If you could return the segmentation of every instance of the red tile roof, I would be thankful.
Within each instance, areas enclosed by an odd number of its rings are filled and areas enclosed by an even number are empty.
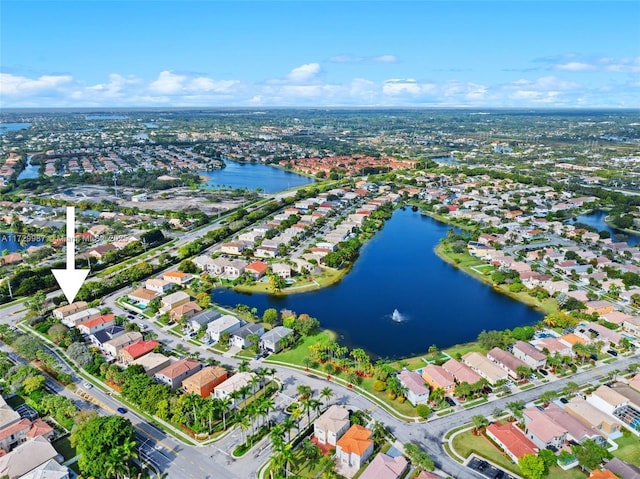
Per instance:
[[[154,340],[140,340],[132,344],[123,348],[123,351],[126,351],[134,360],[150,352],[160,344],[160,343]]]
[[[519,458],[527,454],[537,454],[538,450],[534,443],[527,438],[523,433],[510,422],[507,422],[503,424],[495,423],[488,426],[486,430],[499,440],[510,453]]]

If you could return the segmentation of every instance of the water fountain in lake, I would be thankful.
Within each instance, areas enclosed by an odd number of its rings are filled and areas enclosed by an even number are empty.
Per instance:
[[[394,309],[393,314],[392,312],[391,319],[395,322],[396,322],[400,323],[406,321],[407,319],[403,314],[398,311],[398,309]]]

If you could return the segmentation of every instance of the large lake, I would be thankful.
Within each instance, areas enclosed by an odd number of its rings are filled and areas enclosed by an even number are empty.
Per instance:
[[[629,234],[611,227],[605,222],[605,219],[609,213],[601,210],[597,210],[587,215],[578,216],[574,221],[580,222],[597,229],[599,231],[605,230],[610,232],[612,240],[617,235],[623,235],[626,242],[630,245],[640,244],[640,235],[634,234]]]
[[[9,131],[14,131],[25,130],[31,127],[31,123],[0,123],[0,135],[4,134]]]
[[[475,279],[441,260],[433,250],[448,230],[448,226],[409,210],[398,210],[375,237],[362,248],[360,256],[353,268],[338,284],[316,291],[281,297],[257,294],[251,295],[237,293],[231,290],[214,290],[213,297],[214,302],[232,307],[239,303],[258,308],[260,314],[269,307],[290,309],[298,313],[307,313],[319,319],[323,327],[336,331],[340,336],[340,342],[351,347],[361,347],[376,356],[394,358],[425,353],[432,343],[442,348],[476,339],[481,330],[502,329],[533,324],[542,319],[542,314],[527,306],[496,292],[489,286]],[[394,321],[393,312],[397,309],[399,313],[401,322]]]
[[[23,244],[20,244],[19,239],[16,235],[10,232],[0,232],[0,252],[6,250],[10,252],[14,252],[24,250],[31,246],[39,246],[45,243],[42,241],[31,242]]]
[[[294,187],[314,183],[313,179],[274,167],[258,163],[243,163],[225,160],[226,168],[218,170],[199,172],[200,175],[208,177],[210,179],[203,185],[208,188],[218,189],[223,187],[240,188],[246,188],[250,190],[255,190],[258,188],[267,193],[274,193]]]

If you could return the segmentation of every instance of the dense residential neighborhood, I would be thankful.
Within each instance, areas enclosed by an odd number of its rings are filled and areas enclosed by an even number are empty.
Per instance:
[[[441,129],[458,121],[440,112],[438,131],[417,121],[420,134],[387,127],[384,118],[372,113],[367,129],[356,125],[344,143],[327,137],[324,148],[310,140],[324,134],[315,117],[300,113],[290,126],[266,126],[254,118],[201,120],[210,126],[188,128],[170,116],[100,120],[108,140],[98,144],[93,121],[72,115],[60,119],[74,129],[53,136],[28,127],[2,135],[0,219],[7,232],[0,261],[0,376],[3,380],[0,408],[0,474],[13,478],[118,477],[261,477],[430,479],[434,477],[541,478],[635,477],[639,474],[640,416],[640,247],[635,234],[640,224],[640,201],[625,193],[634,175],[616,176],[607,165],[636,165],[637,139],[612,141],[611,151],[589,149],[569,138],[565,121],[574,131],[589,132],[581,120],[553,118],[541,129],[585,150],[580,156],[562,144],[467,131],[454,135]],[[452,302],[469,305],[469,318],[459,317],[450,299],[432,297],[443,308],[405,314],[406,304],[373,313],[363,307],[384,297],[394,301],[391,285],[417,286],[424,296],[433,296],[433,278],[420,257],[429,256],[481,286],[481,291],[527,308],[527,316],[511,318],[497,306],[490,327],[473,317],[478,297],[462,286]],[[348,313],[343,329],[328,329],[321,309],[291,307],[293,296],[344,290],[382,235],[395,235],[393,248],[365,273],[369,279],[336,306]],[[261,174],[276,171],[302,183],[276,191],[204,186],[206,176],[239,165],[259,167]],[[395,230],[398,216],[442,226],[436,244],[404,258],[409,242],[422,242],[419,231]],[[71,302],[50,272],[63,266],[72,243],[75,267],[90,274]],[[399,353],[381,355],[364,340],[379,335]],[[420,338],[420,349],[409,354],[396,336],[405,333]],[[520,135],[521,124],[504,115],[495,124]],[[447,342],[434,330],[457,323],[457,336]],[[76,214],[73,242],[65,235],[70,205]],[[33,115],[28,122],[43,128],[55,117]],[[630,128],[636,117],[630,114],[617,127]],[[410,264],[411,274],[397,275],[402,262]],[[24,170],[36,175],[20,180]],[[603,125],[591,129],[604,136]]]

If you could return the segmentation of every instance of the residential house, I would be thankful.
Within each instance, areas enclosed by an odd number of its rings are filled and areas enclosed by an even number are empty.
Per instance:
[[[537,455],[539,448],[529,439],[525,435],[521,430],[516,427],[513,423],[509,422],[502,424],[496,422],[489,425],[486,429],[486,435],[494,441],[499,447],[503,449],[516,464],[520,458],[527,454],[532,454]]]
[[[632,317],[632,318],[625,320],[622,325],[624,331],[628,332],[636,337],[640,337],[640,317]]]
[[[179,322],[184,319],[188,319],[192,317],[196,314],[202,311],[202,308],[196,303],[192,301],[177,306],[169,311],[170,320],[173,322]]]
[[[97,317],[100,316],[100,310],[96,308],[89,308],[84,310],[71,314],[62,319],[61,323],[71,328],[73,328],[84,322]]]
[[[103,344],[125,333],[124,327],[114,325],[106,328],[102,330],[96,331],[89,335],[90,340],[93,345],[97,347],[101,350],[103,350]]]
[[[456,383],[461,384],[461,383],[474,384],[480,381],[482,377],[466,365],[460,362],[452,358],[446,362],[441,367],[454,378]]]
[[[83,301],[79,301],[54,309],[53,311],[53,315],[56,319],[61,320],[70,315],[86,309],[88,308],[88,303]]]
[[[166,296],[162,298],[161,302],[161,306],[159,310],[162,313],[168,313],[172,309],[183,304],[185,304],[190,301],[190,295],[182,291],[177,291]]]
[[[168,357],[160,353],[150,352],[134,360],[129,364],[134,365],[140,365],[143,367],[146,374],[151,377],[155,375],[155,373],[167,367],[171,364],[171,358]]]
[[[588,479],[620,479],[614,473],[608,470],[593,469],[591,472]]]
[[[204,398],[209,397],[215,387],[225,381],[227,377],[227,372],[224,368],[217,366],[209,366],[198,371],[182,380],[182,388],[186,394],[197,394]]]
[[[500,380],[508,378],[508,373],[499,366],[494,363],[485,356],[477,352],[470,352],[462,356],[462,362],[467,365],[477,373],[488,381],[492,385],[496,384]]]
[[[159,371],[154,374],[154,378],[159,382],[168,385],[174,390],[181,386],[182,381],[201,370],[203,366],[202,364],[196,361],[188,359],[181,359]]]
[[[163,280],[180,286],[184,286],[194,279],[194,276],[191,274],[178,271],[170,271],[163,274]]]
[[[621,428],[620,422],[599,409],[594,405],[579,397],[573,397],[565,406],[565,410],[572,415],[591,427],[607,436],[614,435],[620,432]]]
[[[545,414],[551,418],[553,422],[565,429],[567,432],[567,440],[573,441],[580,444],[586,440],[590,439],[601,445],[605,444],[606,440],[600,432],[588,426],[583,422],[554,403],[550,403],[544,410]]]
[[[4,265],[15,264],[19,263],[23,261],[22,255],[19,253],[13,252],[15,253],[9,253],[5,255],[0,257],[0,265]]]
[[[232,398],[233,393],[251,385],[252,382],[256,377],[255,373],[249,372],[238,372],[232,376],[217,385],[214,389],[213,394],[215,398],[220,399]]]
[[[155,299],[159,294],[155,291],[150,289],[144,288],[139,288],[134,291],[128,294],[127,297],[136,304],[147,307],[151,301]]]
[[[217,269],[215,260],[213,260],[210,256],[206,255],[201,255],[193,259],[193,263],[202,271],[211,273],[215,273]],[[220,273],[218,272],[216,275]]]
[[[524,362],[529,368],[535,369],[544,368],[546,364],[546,355],[537,349],[529,343],[522,341],[517,341],[513,346],[513,356]]]
[[[373,440],[371,440],[372,431],[354,423],[336,442],[336,455],[340,465],[359,470],[372,453],[374,445]]]
[[[92,319],[83,322],[78,325],[78,329],[81,333],[86,335],[90,335],[98,331],[114,326],[115,317],[112,313],[107,315],[102,315]]]
[[[284,279],[290,279],[291,277],[291,268],[289,265],[282,263],[275,263],[271,265],[271,267],[273,274],[277,275]]]
[[[70,477],[69,469],[65,466],[59,463],[55,459],[50,459],[21,477],[20,479],[69,479]]]
[[[60,456],[47,439],[43,437],[38,437],[31,441],[28,441],[18,446],[10,452],[0,457],[0,477],[6,477],[9,479],[19,479],[48,461],[53,459],[57,460]]]
[[[250,274],[256,280],[260,279],[265,275],[268,268],[268,264],[258,260],[253,262],[246,266],[245,271]]]
[[[319,444],[327,444],[336,446],[337,440],[347,431],[350,426],[349,415],[349,411],[343,406],[335,405],[331,405],[322,415],[318,417],[314,423],[314,435]]]
[[[575,329],[575,334],[580,337],[585,339],[587,343],[598,341],[604,341],[606,347],[614,347],[618,345],[623,336],[620,334],[597,323],[587,322],[586,324],[577,326]]]
[[[118,362],[125,366],[129,365],[135,360],[151,352],[156,348],[160,346],[160,342],[153,340],[144,340],[140,340],[135,342],[120,349],[118,353]]]
[[[208,324],[222,316],[218,311],[212,310],[205,310],[201,312],[196,314],[189,319],[187,323],[187,327],[193,332],[199,332],[202,328],[206,328]]]
[[[226,332],[231,333],[237,330],[241,327],[241,323],[239,319],[234,316],[230,315],[224,315],[211,322],[207,326],[207,333],[210,339],[215,342],[219,341],[222,334]]]
[[[49,440],[53,435],[54,431],[52,427],[40,419],[32,420],[24,418],[1,429],[0,430],[0,454],[9,452],[19,445],[29,440],[39,437],[44,437]]]
[[[455,386],[455,380],[453,376],[442,367],[436,365],[430,364],[423,368],[422,369],[422,377],[426,383],[430,386],[432,390],[439,389],[443,389],[446,394],[453,393]]]
[[[224,271],[224,276],[229,279],[235,279],[239,277],[244,272],[248,262],[238,259],[237,259],[230,262],[226,265]]]
[[[174,287],[174,283],[165,280],[163,279],[155,278],[153,279],[149,279],[145,281],[145,287],[146,289],[162,295],[170,291]]]
[[[532,343],[536,348],[542,352],[547,351],[551,355],[557,353],[563,356],[573,356],[572,346],[554,337],[548,337],[537,340]]]
[[[251,345],[249,341],[248,342],[248,337],[252,335],[256,335],[260,337],[264,334],[265,330],[260,324],[252,323],[248,323],[232,333],[230,340],[230,345],[241,348],[245,348]],[[259,344],[259,338],[258,340],[258,346]]]
[[[103,352],[114,358],[117,357],[119,352],[122,348],[141,340],[142,338],[142,334],[136,331],[132,331],[130,332],[126,332],[111,339],[103,343],[102,348]]]
[[[406,459],[401,454],[393,457],[383,453],[378,453],[360,476],[360,479],[396,479],[400,478],[406,469],[408,464]]]
[[[421,375],[416,372],[407,370],[403,370],[397,375],[400,382],[406,389],[406,398],[411,404],[415,406],[419,404],[426,404],[429,399],[429,388],[425,386],[425,382]]]
[[[293,335],[293,330],[289,328],[282,326],[278,326],[267,332],[261,337],[260,344],[260,349],[263,351],[273,352],[273,353],[277,352],[281,349],[283,344],[283,340],[288,337]]]
[[[541,409],[537,407],[530,407],[523,410],[523,416],[525,424],[525,435],[540,449],[545,449],[552,447],[558,450],[564,445],[567,437],[567,430],[557,423]]]
[[[116,247],[112,244],[101,244],[103,245],[98,245],[89,249],[85,254],[87,256],[92,257],[99,261],[102,261],[106,253],[110,251],[116,251]]]
[[[497,347],[496,347],[487,352],[487,358],[505,370],[514,379],[519,379],[518,368],[529,368],[525,362],[517,358],[512,354]]]
[[[629,400],[624,396],[615,390],[606,385],[602,385],[586,398],[586,401],[594,406],[601,411],[603,411],[608,414],[613,415],[616,410],[629,405]]]
[[[616,475],[616,478],[631,479],[640,479],[640,468],[634,465],[627,463],[616,457],[610,460],[604,465],[604,469],[608,470]]]
[[[594,312],[599,315],[603,315],[609,313],[611,313],[614,309],[614,305],[607,301],[601,300],[596,301],[589,301],[585,304],[586,308],[586,313],[590,314]]]
[[[13,424],[18,422],[21,418],[20,414],[13,410],[6,402],[4,398],[0,395],[0,429],[3,429]]]
[[[220,251],[225,254],[236,255],[241,255],[246,247],[245,243],[240,241],[236,242],[228,242],[221,244]]]

